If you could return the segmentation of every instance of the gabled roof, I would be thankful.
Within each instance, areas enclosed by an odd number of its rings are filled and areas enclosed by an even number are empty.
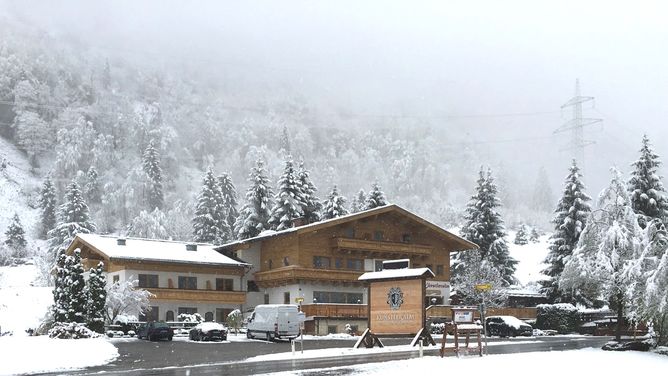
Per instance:
[[[248,264],[234,260],[216,251],[213,245],[198,243],[195,251],[186,250],[186,244],[196,244],[183,242],[135,238],[125,238],[125,245],[119,245],[116,236],[89,234],[78,234],[68,248],[68,253],[81,246],[82,244],[101,254],[104,258],[112,260],[131,260],[152,261],[170,263],[202,264],[226,266],[247,266]]]
[[[265,231],[258,236],[225,244],[214,248],[219,251],[237,248],[244,245],[270,238],[282,236],[295,233],[300,234],[338,225],[353,221],[386,213],[393,212],[406,217],[427,227],[441,236],[455,243],[458,247],[452,251],[457,251],[475,249],[479,248],[477,245],[449,232],[442,228],[411,212],[395,204],[390,204],[375,208],[309,224],[279,231]]]
[[[373,281],[391,279],[396,279],[415,278],[420,277],[431,278],[435,277],[434,273],[428,268],[404,268],[402,269],[388,269],[380,271],[374,272],[368,272],[361,275],[357,280],[364,281]]]

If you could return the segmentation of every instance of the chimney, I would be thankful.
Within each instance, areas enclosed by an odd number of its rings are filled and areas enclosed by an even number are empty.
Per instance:
[[[186,244],[186,250],[189,251],[197,251],[197,244]]]
[[[121,246],[125,246],[126,244],[126,239],[124,238],[117,238],[117,245]]]

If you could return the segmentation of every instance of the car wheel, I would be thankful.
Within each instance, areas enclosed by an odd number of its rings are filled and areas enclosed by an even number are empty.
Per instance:
[[[169,336],[168,339],[168,341],[172,341],[173,337],[171,336]]]
[[[248,330],[246,333],[246,335],[248,339],[252,339],[253,337],[251,331]]]

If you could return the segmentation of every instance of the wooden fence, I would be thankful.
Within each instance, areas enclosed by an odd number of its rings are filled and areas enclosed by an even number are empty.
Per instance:
[[[537,310],[535,307],[515,308],[510,308],[504,307],[502,308],[488,308],[486,314],[488,316],[504,315],[505,316],[514,316],[520,319],[527,320],[532,320],[536,319]],[[451,306],[447,305],[433,305],[426,308],[427,318],[451,318],[452,316]],[[474,315],[477,318],[479,318],[479,313],[477,310]]]

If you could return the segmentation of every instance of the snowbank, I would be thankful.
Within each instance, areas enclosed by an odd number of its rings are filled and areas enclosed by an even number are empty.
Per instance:
[[[0,338],[0,354],[3,354],[0,369],[0,375],[19,374],[43,372],[68,371],[81,368],[105,364],[117,358],[119,354],[116,347],[108,341],[102,338],[92,339],[66,340],[52,339],[46,336],[28,337],[6,336]]]
[[[49,307],[53,302],[52,287],[36,287],[32,286],[37,274],[37,268],[33,265],[22,265],[13,267],[0,267],[0,332],[12,332],[14,336],[27,336],[25,331],[30,328],[37,328],[45,315]]]
[[[357,374],[386,376],[390,375],[427,374],[433,374],[435,370],[456,370],[470,372],[477,374],[497,375],[500,370],[508,370],[500,373],[516,376],[562,376],[568,372],[563,366],[571,365],[576,374],[595,372],[600,375],[613,376],[626,376],[636,374],[642,370],[659,373],[668,369],[668,356],[650,353],[628,352],[608,352],[597,349],[584,349],[582,350],[510,354],[504,355],[494,355],[482,357],[472,356],[458,358],[454,357],[429,357],[379,363],[373,363],[350,367],[331,368],[326,370],[321,370],[321,374]],[[272,375],[309,375],[310,371],[274,373]],[[341,371],[337,373],[336,370],[346,369],[352,372]]]

